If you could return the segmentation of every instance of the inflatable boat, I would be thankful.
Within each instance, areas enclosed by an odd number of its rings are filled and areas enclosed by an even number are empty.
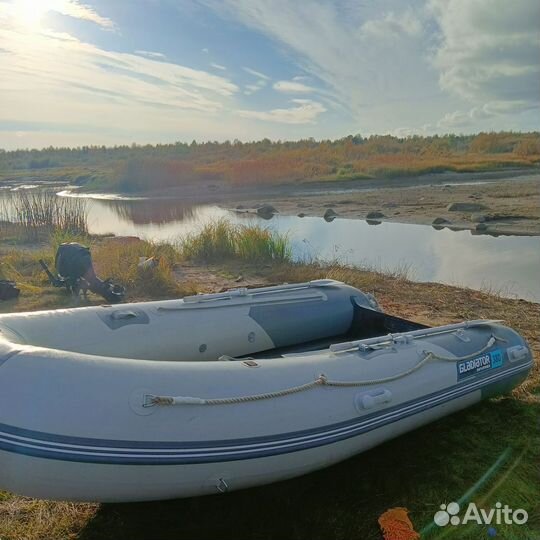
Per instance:
[[[340,282],[324,280],[307,283],[195,296],[175,300],[0,315],[0,489],[40,498],[80,501],[142,501],[218,493],[282,480],[326,467],[441,417],[507,391],[524,380],[532,364],[531,350],[519,334],[495,321],[472,321],[431,328],[383,313],[372,296]]]

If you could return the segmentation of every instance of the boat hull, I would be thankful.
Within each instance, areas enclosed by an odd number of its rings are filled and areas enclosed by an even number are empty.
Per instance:
[[[13,356],[5,355],[0,370],[0,488],[40,498],[82,501],[122,502],[163,499],[216,493],[279,481],[331,465],[392,438],[508,390],[523,381],[532,365],[531,351],[522,338],[511,329],[495,324],[484,324],[461,332],[429,330],[380,340],[378,346],[344,348],[249,362],[158,362],[106,358],[23,346]],[[186,396],[225,399],[234,396],[260,396],[320,379],[322,373],[327,383],[284,394],[230,403],[180,402],[174,405],[147,405],[148,396]],[[414,368],[427,351],[439,358]],[[359,381],[367,384],[332,386],[330,381]],[[416,370],[393,380],[394,374]]]

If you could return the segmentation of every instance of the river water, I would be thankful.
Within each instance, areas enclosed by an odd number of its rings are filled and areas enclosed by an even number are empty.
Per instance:
[[[384,271],[406,271],[410,279],[417,281],[432,281],[490,291],[510,297],[517,297],[540,302],[540,237],[499,236],[479,235],[466,231],[436,230],[430,226],[386,222],[375,225],[356,219],[336,219],[330,223],[320,218],[276,215],[270,220],[263,220],[253,215],[249,217],[211,205],[192,206],[175,199],[138,199],[106,195],[87,199],[90,232],[98,234],[134,235],[152,240],[175,241],[181,236],[194,231],[205,222],[225,217],[237,223],[255,222],[289,236],[295,259],[318,259],[322,261],[336,261]]]

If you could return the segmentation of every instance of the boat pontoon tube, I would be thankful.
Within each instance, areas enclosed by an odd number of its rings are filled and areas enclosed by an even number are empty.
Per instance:
[[[525,378],[532,365],[531,351],[524,340],[514,331],[494,321],[474,321],[428,329],[375,311],[376,304],[357,290],[334,282],[264,292],[263,290],[175,301],[0,316],[0,488],[40,498],[86,501],[131,501],[163,499],[216,493],[274,482],[328,466],[434,420],[511,389]],[[335,343],[316,351],[307,345],[287,354],[282,349],[293,342],[296,329],[300,340],[309,340],[336,332]],[[232,359],[230,355],[246,354],[279,346],[272,358]],[[313,311],[323,312],[330,307],[326,319]],[[276,333],[281,323],[283,337]],[[170,361],[176,359],[205,361]]]
[[[237,289],[221,293],[191,296],[184,299],[54,310],[4,315],[0,315],[0,331],[13,342],[88,354],[141,359],[181,361],[216,360],[223,355],[240,356],[344,334],[348,331],[353,322],[355,304],[379,310],[375,300],[372,296],[342,283],[331,280],[319,280],[306,283],[249,289]]]

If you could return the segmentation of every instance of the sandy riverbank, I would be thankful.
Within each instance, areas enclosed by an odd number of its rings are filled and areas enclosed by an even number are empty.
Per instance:
[[[238,197],[239,203],[231,206],[230,201],[222,201],[221,205],[241,211],[252,210],[262,203],[272,204],[278,212],[286,215],[321,216],[330,211],[335,212],[336,218],[351,218],[433,225],[458,229],[468,229],[480,234],[540,235],[540,174],[500,178],[484,175],[462,175],[446,176],[444,182],[426,178],[417,179],[418,183],[397,187],[395,183],[383,183],[385,187],[361,186],[356,183],[347,185],[305,186],[293,192],[289,190],[271,193],[262,193],[256,198],[243,194]]]

